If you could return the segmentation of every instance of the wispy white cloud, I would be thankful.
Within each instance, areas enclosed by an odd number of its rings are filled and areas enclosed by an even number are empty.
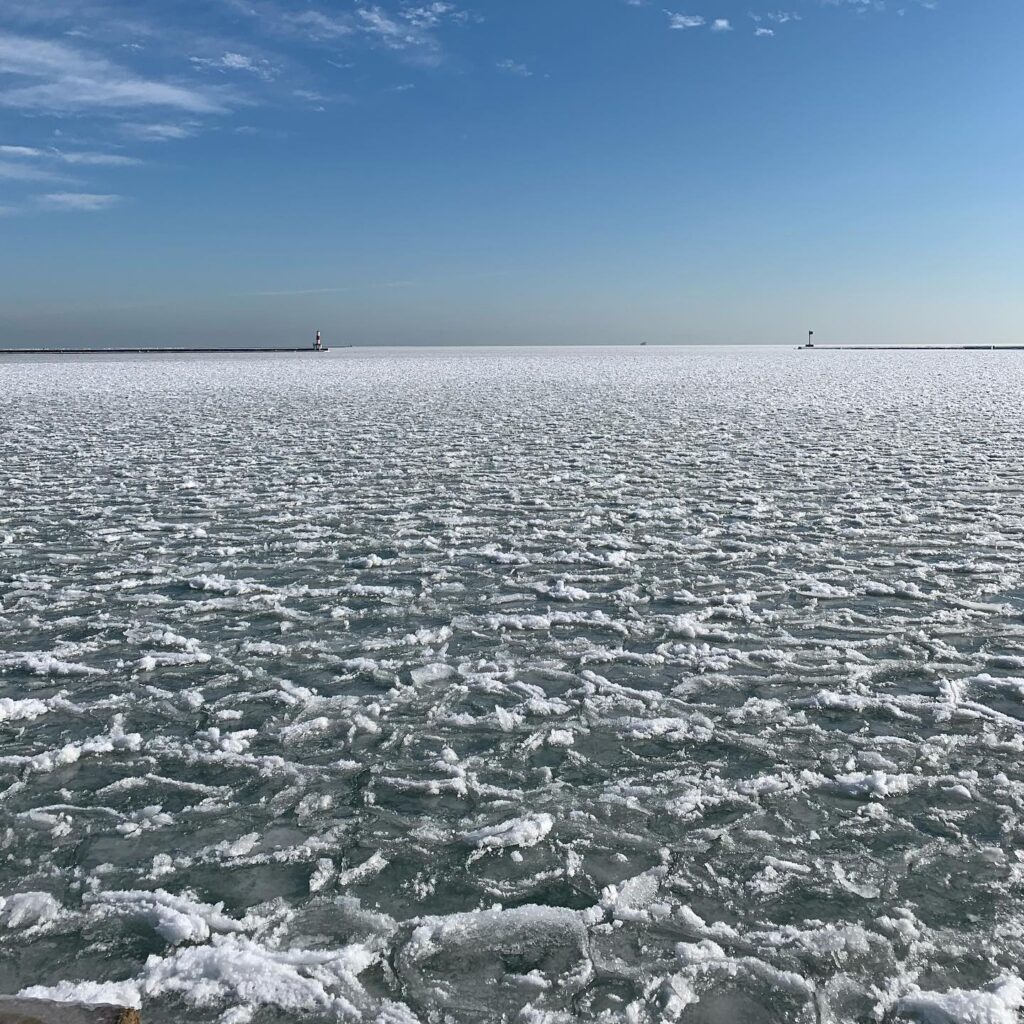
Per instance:
[[[349,15],[328,15],[316,10],[307,10],[297,13],[284,13],[279,16],[279,27],[286,27],[297,31],[316,41],[336,40],[353,35],[356,30]]]
[[[191,63],[198,68],[214,70],[222,72],[238,71],[250,73],[265,80],[270,80],[277,75],[278,69],[274,64],[265,58],[249,56],[231,51],[227,51],[217,57],[203,57],[193,56],[189,58]]]
[[[0,72],[20,79],[29,79],[33,83],[0,90],[0,106],[31,111],[68,112],[90,109],[118,110],[149,107],[169,107],[196,113],[214,113],[224,110],[224,104],[210,93],[171,83],[142,77],[103,58],[92,56],[66,44],[0,32]]]
[[[825,6],[841,6],[850,7],[860,12],[866,12],[871,10],[882,11],[886,10],[886,0],[820,0]]]
[[[120,154],[97,152],[72,152],[54,151],[55,157],[65,163],[72,165],[95,167],[126,167],[139,165],[143,162],[136,158]]]
[[[421,21],[415,16],[392,15],[379,5],[360,7],[356,10],[358,30],[387,49],[407,53],[415,59],[428,63],[437,63],[440,58],[440,43],[430,30],[436,25],[436,21]]]
[[[114,153],[65,151],[55,148],[43,148],[4,144],[0,146],[0,178],[29,181],[36,180],[63,180],[65,176],[50,169],[54,163],[82,167],[123,167],[139,165],[142,161],[132,157]]]
[[[199,125],[194,122],[176,123],[149,123],[125,122],[120,125],[121,132],[128,137],[143,142],[165,142],[182,140],[194,136],[199,131]]]
[[[781,26],[788,23],[803,20],[798,12],[779,10],[778,11],[750,12],[750,17],[756,25],[761,26],[767,23],[777,26]],[[773,35],[774,31],[768,29],[754,33],[760,35]]]
[[[72,192],[58,192],[43,195],[38,197],[39,204],[46,209],[75,212],[92,212],[106,209],[118,203],[122,197],[118,195]]]
[[[669,27],[673,30],[687,30],[701,27],[706,24],[706,20],[703,16],[666,12],[669,17]]]
[[[0,145],[0,177],[8,181],[60,181],[67,180],[66,176],[52,169],[54,164],[63,164],[80,167],[134,167],[142,161],[116,153],[67,153],[51,148],[42,151],[37,146],[23,145]]]
[[[859,14],[865,14],[869,12],[880,12],[891,11],[900,16],[907,14],[907,4],[903,3],[893,6],[885,0],[819,0],[824,6],[841,7],[848,8]],[[920,7],[926,10],[935,10],[938,6],[938,0],[909,0],[912,6]]]
[[[421,28],[433,28],[450,16],[461,20],[466,17],[465,13],[458,11],[454,4],[440,0],[419,6],[406,6],[403,10],[403,15],[409,23]]]
[[[525,64],[508,59],[499,61],[496,65],[497,69],[505,73],[522,77],[532,77],[533,73]]]
[[[0,159],[0,180],[10,181],[41,182],[55,182],[63,180],[62,176],[53,171],[22,160],[8,160]],[[1,152],[4,147],[0,147]]]
[[[443,50],[438,32],[445,23],[465,23],[471,20],[468,14],[446,0],[427,3],[408,3],[386,6],[381,3],[357,3],[349,10],[341,12],[310,7],[297,11],[272,0],[264,0],[248,7],[249,12],[260,19],[269,32],[304,38],[311,42],[327,44],[344,43],[350,47],[364,41],[393,52],[414,63],[436,65],[443,60]]]
[[[917,8],[934,9],[939,0],[906,0],[899,6],[892,6],[885,0],[816,0],[821,7],[841,8],[857,14],[891,11],[900,15],[907,13],[909,4]],[[706,28],[713,32],[729,32],[735,29],[731,19],[726,17],[711,18],[700,14],[679,13],[665,10],[671,30]],[[778,27],[789,23],[803,21],[804,15],[794,10],[754,10],[749,12],[749,16],[755,24],[755,35],[763,37],[774,36]],[[644,7],[649,5],[648,0],[624,0],[629,6]]]
[[[37,148],[17,145],[0,145],[0,157],[14,157],[35,158],[40,157],[45,155],[45,151]]]
[[[22,0],[3,0],[2,11],[5,23],[10,26],[16,25],[30,27],[34,29],[43,28],[71,37],[86,38],[96,41],[117,42],[127,46],[125,39],[147,38],[157,34],[157,28],[141,11],[144,5],[120,3],[116,0]]]

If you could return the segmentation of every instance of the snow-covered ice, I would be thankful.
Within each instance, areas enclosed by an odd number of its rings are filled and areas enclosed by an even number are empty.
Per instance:
[[[1018,353],[637,349],[341,351],[322,356],[4,359],[0,378],[0,992],[142,1004],[147,1024],[360,1021],[382,1024],[753,1022],[1001,1024],[1020,1020],[1024,999],[1024,362]]]

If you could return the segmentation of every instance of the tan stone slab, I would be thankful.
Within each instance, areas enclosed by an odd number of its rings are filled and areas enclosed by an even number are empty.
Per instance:
[[[87,1005],[74,1003],[0,996],[0,1024],[140,1024],[139,1010],[106,1004]]]

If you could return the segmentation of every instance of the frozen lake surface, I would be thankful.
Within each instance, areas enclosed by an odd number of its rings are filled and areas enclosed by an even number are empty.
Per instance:
[[[0,375],[0,991],[142,1002],[146,1024],[365,1021],[379,1024],[623,1022],[1017,1022],[1024,999],[1024,468],[1024,357],[1007,353],[807,353],[785,350],[636,349],[331,352],[328,356],[5,360]]]

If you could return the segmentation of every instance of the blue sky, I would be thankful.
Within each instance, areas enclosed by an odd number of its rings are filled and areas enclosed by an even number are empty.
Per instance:
[[[1,0],[0,25],[0,344],[304,343],[318,326],[334,344],[787,343],[814,327],[821,342],[1024,342],[1024,291],[1019,287],[1024,245],[1023,4],[1018,0],[685,0],[457,0],[365,3],[295,0],[184,0],[174,3]]]

